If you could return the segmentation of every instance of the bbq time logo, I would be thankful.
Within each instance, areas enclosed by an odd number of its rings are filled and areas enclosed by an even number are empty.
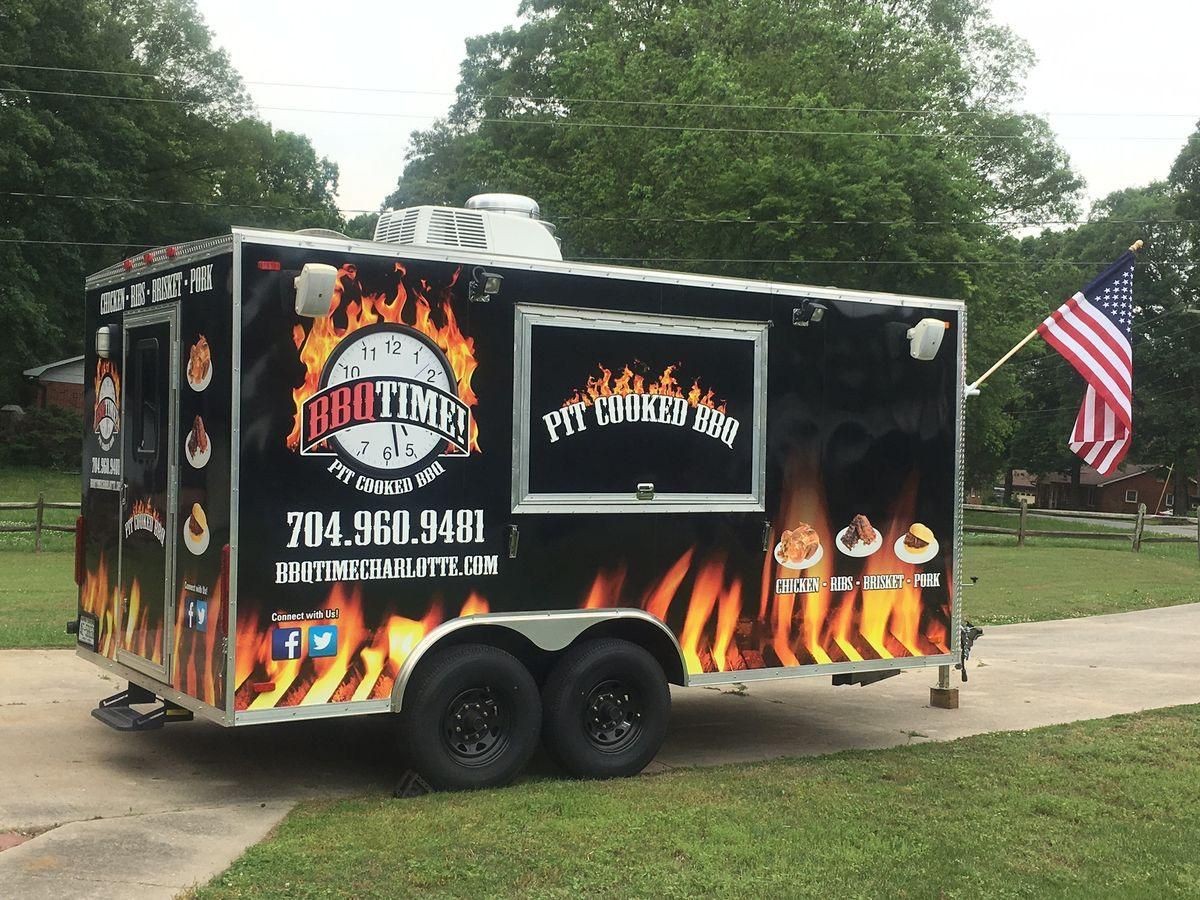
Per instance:
[[[115,370],[107,360],[100,360],[97,367],[96,384],[96,399],[94,408],[93,429],[101,449],[106,452],[112,449],[119,431],[120,423],[120,415],[117,384],[115,378]]]
[[[366,494],[405,494],[428,484],[446,471],[440,459],[469,455],[471,410],[458,396],[455,374],[442,350],[424,334],[401,324],[381,323],[359,329],[344,339],[330,355],[322,370],[319,390],[302,403],[300,453],[304,456],[331,457],[328,472]]]

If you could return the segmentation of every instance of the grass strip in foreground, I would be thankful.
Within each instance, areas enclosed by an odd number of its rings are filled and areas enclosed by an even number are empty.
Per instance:
[[[266,841],[247,852],[230,870],[196,893],[201,898],[430,896],[637,897],[849,897],[1155,896],[1200,894],[1200,863],[1195,842],[1200,829],[1200,707],[1192,706],[1022,732],[979,736],[951,742],[733,767],[687,770],[616,782],[527,782],[502,791],[439,795],[404,801],[379,798],[301,804]]]

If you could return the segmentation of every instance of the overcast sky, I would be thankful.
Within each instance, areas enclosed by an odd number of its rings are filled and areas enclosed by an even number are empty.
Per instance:
[[[442,0],[432,3],[374,0],[197,0],[200,11],[246,81],[263,117],[277,127],[308,134],[319,152],[337,162],[341,171],[339,203],[347,213],[375,208],[394,187],[403,164],[409,133],[445,113],[454,93],[466,37],[499,29],[516,21],[517,0]],[[1196,67],[1200,6],[1195,0],[993,0],[994,15],[1031,43],[1040,61],[1028,79],[1026,109],[1047,114],[1077,170],[1087,179],[1089,198],[1163,177],[1200,117],[1200,80]],[[332,90],[270,85],[263,82],[387,89],[395,91]],[[361,110],[375,115],[349,115]]]

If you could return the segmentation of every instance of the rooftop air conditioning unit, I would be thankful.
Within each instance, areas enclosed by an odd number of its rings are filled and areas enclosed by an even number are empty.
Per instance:
[[[374,241],[394,244],[462,249],[494,254],[561,260],[562,254],[552,225],[541,220],[539,205],[530,198],[511,194],[483,194],[469,198],[465,208],[421,206],[385,211],[380,215],[374,235]]]

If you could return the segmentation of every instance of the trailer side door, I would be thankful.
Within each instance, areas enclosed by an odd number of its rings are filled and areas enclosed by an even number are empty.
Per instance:
[[[172,621],[172,567],[174,524],[175,423],[173,396],[177,350],[177,312],[172,308],[126,318],[123,343],[125,380],[123,406],[128,420],[122,436],[122,491],[120,545],[120,611],[118,625],[118,658],[121,662],[164,679],[167,671],[167,623]]]

